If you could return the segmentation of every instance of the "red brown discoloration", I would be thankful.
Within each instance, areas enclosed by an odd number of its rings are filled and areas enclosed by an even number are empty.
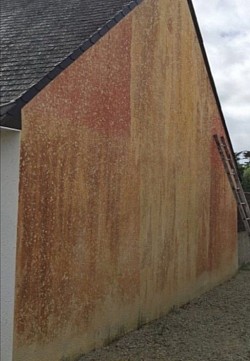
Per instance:
[[[51,340],[70,324],[73,330],[77,326],[78,332],[85,332],[98,304],[111,292],[125,300],[126,290],[130,290],[129,300],[133,302],[138,294],[139,271],[137,267],[139,262],[138,246],[135,242],[138,238],[138,178],[133,157],[133,148],[128,137],[130,133],[130,62],[131,20],[127,19],[113,37],[126,39],[122,43],[108,37],[103,40],[102,46],[95,46],[43,92],[39,94],[24,112],[21,163],[20,201],[19,206],[19,237],[17,274],[20,276],[17,282],[16,307],[16,346],[38,342]],[[68,91],[84,78],[84,86],[77,87],[78,91]],[[122,276],[123,268],[130,270],[129,277]],[[123,254],[128,248],[132,251],[131,255]]]
[[[43,99],[42,104],[40,95],[33,100],[33,104],[37,104],[34,110],[38,115],[41,111],[45,116],[53,116],[57,119],[68,119],[69,127],[76,129],[77,126],[85,124],[89,128],[108,136],[114,135],[118,136],[129,135],[131,117],[130,110],[130,95],[131,61],[130,57],[131,27],[120,26],[119,32],[112,36],[108,33],[105,37],[105,48],[97,45],[90,49],[87,54],[84,54],[84,61],[77,61],[77,66],[74,64],[63,72],[63,74],[57,78],[55,82],[50,83],[49,87],[50,91],[43,95]],[[117,41],[118,37],[123,41]],[[115,52],[114,49],[114,41],[115,43]]]
[[[52,82],[24,108],[21,153],[16,302],[15,319],[15,361],[58,361],[64,357],[87,351],[116,336],[121,329],[130,330],[145,321],[158,317],[172,306],[187,301],[191,297],[230,276],[236,269],[236,207],[228,181],[212,137],[214,133],[224,134],[186,1],[145,0],[142,4]]]
[[[168,30],[171,34],[173,31],[173,21],[170,17],[168,20],[167,28],[168,26]]]

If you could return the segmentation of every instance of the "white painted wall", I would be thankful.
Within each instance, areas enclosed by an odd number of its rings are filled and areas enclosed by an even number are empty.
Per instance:
[[[15,277],[16,251],[17,222],[18,202],[19,165],[20,153],[20,132],[1,128],[1,147],[0,145],[1,153],[0,159],[1,163],[0,169],[1,183],[1,361],[12,361],[13,335],[14,307]]]

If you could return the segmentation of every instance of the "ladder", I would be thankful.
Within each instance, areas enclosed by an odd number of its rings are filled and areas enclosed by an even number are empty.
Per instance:
[[[219,137],[217,134],[213,135],[215,141],[226,171],[231,186],[237,202],[238,207],[243,223],[248,234],[250,237],[250,208],[240,181],[234,158],[233,157],[231,152],[228,147],[224,137],[222,136]]]

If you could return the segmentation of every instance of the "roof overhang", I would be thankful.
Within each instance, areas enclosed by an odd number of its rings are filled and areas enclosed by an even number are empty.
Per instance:
[[[20,102],[16,102],[7,104],[0,107],[0,126],[6,128],[17,130],[21,130],[21,106]]]
[[[7,127],[5,128],[21,129],[21,109],[26,104],[48,84],[81,55],[101,38],[113,27],[138,5],[144,0],[131,0],[130,2],[101,28],[96,31],[90,38],[84,41],[82,45],[61,62],[56,65],[57,66],[30,88],[16,100],[0,107],[0,126]],[[228,142],[233,155],[234,153],[233,148],[222,110],[215,84],[207,57],[202,37],[193,5],[192,0],[187,0],[199,43],[210,82],[215,99]]]
[[[78,58],[86,51],[98,41],[110,30],[138,5],[144,0],[130,0],[127,4],[102,26],[87,39],[76,49],[64,59],[60,62],[50,71],[42,78],[38,82],[34,84],[16,99],[7,104],[0,107],[0,126],[3,127],[17,129],[21,129],[21,108],[37,95],[40,91]]]

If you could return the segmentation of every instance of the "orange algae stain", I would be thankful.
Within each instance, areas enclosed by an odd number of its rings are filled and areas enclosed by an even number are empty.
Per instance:
[[[36,342],[51,341],[66,329],[84,333],[92,319],[97,307],[109,294],[114,284],[117,289],[112,291],[120,297],[130,289],[130,281],[122,278],[119,292],[118,285],[121,247],[126,251],[133,248],[133,257],[128,259],[125,266],[129,269],[137,270],[138,261],[138,251],[135,243],[138,238],[138,184],[136,168],[133,159],[133,150],[129,140],[130,128],[130,64],[131,20],[128,18],[75,62],[33,99],[24,110],[21,152],[19,218],[17,264],[17,284],[15,314],[15,347]],[[131,276],[136,286],[139,281],[139,273],[137,271]],[[138,287],[128,297],[133,304]]]
[[[130,92],[131,70],[131,39],[132,35],[131,24],[131,18],[129,17],[121,22],[115,30],[110,32],[92,47],[46,87],[46,91],[40,93],[31,103],[36,104],[36,111],[41,111],[51,117],[55,116],[58,119],[66,119],[71,123],[72,129],[77,125],[83,124],[90,128],[100,132],[106,135],[115,135],[119,136],[128,135],[130,131]]]
[[[117,30],[115,36],[123,40],[116,43],[116,52],[113,51],[113,38],[111,41],[109,34],[103,43],[102,47],[95,46],[92,51],[86,55],[84,67],[80,69],[84,80],[85,87],[89,90],[79,95],[79,101],[82,105],[82,120],[87,126],[103,133],[111,135],[115,135],[128,134],[130,127],[130,83],[131,73],[130,69],[131,65],[130,53],[131,35],[131,28],[124,23]]]
[[[234,208],[216,150],[213,145],[210,168],[210,124],[207,120],[213,116],[213,97],[205,76],[199,78],[204,69],[199,51],[181,35],[187,30],[166,22],[167,16],[176,19],[178,15],[173,2],[151,0],[143,3],[134,14],[133,40],[131,45],[131,21],[129,16],[68,68],[27,106],[23,130],[19,217],[16,319],[16,330],[18,345],[32,344],[35,355],[37,345],[41,345],[43,360],[52,358],[45,356],[44,350],[52,345],[55,338],[66,339],[65,346],[57,353],[70,352],[73,335],[81,335],[74,352],[86,343],[86,348],[93,347],[118,326],[131,325],[134,321],[132,314],[144,315],[147,320],[157,316],[178,300],[178,293],[186,291],[207,270],[222,270],[226,262],[230,267],[235,245],[229,233],[234,230],[234,209],[230,211],[223,206]],[[227,243],[230,250],[226,259],[223,255]],[[223,211],[228,233],[221,222]],[[210,195],[210,176],[212,185],[216,190]],[[124,313],[127,306],[134,312]],[[172,31],[166,42],[165,33]],[[219,130],[220,118],[215,121]],[[200,105],[206,106],[205,115]],[[132,114],[130,118],[130,95]]]

